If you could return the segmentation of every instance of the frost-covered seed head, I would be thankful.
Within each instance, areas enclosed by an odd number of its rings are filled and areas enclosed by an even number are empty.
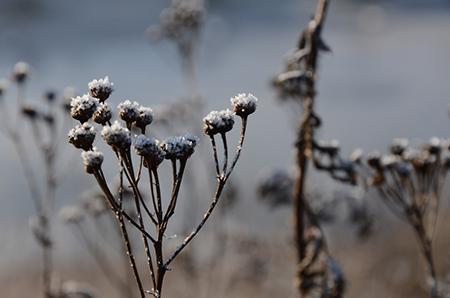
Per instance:
[[[189,134],[186,135],[182,136],[170,137],[163,141],[160,146],[165,152],[165,159],[186,159],[190,157],[193,153],[196,145],[199,139]]]
[[[74,223],[74,224],[78,223],[82,221],[84,217],[81,209],[76,206],[65,206],[60,210],[59,215],[61,219],[64,223],[70,224]]]
[[[30,69],[29,65],[25,62],[18,62],[14,67],[12,75],[14,81],[20,84],[24,83],[29,75]]]
[[[101,133],[106,143],[116,149],[120,150],[129,148],[131,144],[131,135],[129,130],[122,126],[117,120],[110,126],[104,126]]]
[[[128,124],[130,124],[136,121],[139,117],[139,106],[140,106],[136,101],[132,102],[129,100],[125,100],[125,101],[119,104],[118,106],[119,114],[120,118],[126,122]]]
[[[137,154],[145,158],[147,165],[151,167],[156,167],[164,160],[166,152],[161,148],[159,141],[153,138],[149,138],[141,134],[136,138],[134,146]]]
[[[381,167],[381,157],[380,153],[375,151],[369,154],[368,154],[367,158],[367,162],[369,166],[376,169],[380,169]]]
[[[429,153],[432,154],[437,154],[441,152],[441,148],[442,149],[445,142],[446,141],[439,139],[441,138],[434,137],[430,139],[429,143],[425,146]]]
[[[403,153],[407,148],[409,144],[409,143],[408,139],[402,138],[395,138],[394,140],[393,138],[390,148],[391,153],[397,155],[402,155]]]
[[[31,120],[36,120],[40,115],[39,111],[33,106],[29,104],[25,104],[27,105],[22,106],[21,111],[24,116]]]
[[[87,173],[92,174],[96,171],[100,169],[103,162],[103,153],[99,151],[94,147],[92,150],[82,152],[81,155],[85,169]]]
[[[106,125],[107,122],[111,120],[112,116],[112,113],[107,103],[100,103],[97,108],[93,115],[93,118],[94,122],[95,122],[102,125]]]
[[[233,128],[234,123],[234,119],[233,112],[228,109],[227,110],[217,111],[211,111],[207,116],[202,119],[204,124],[203,129],[206,134],[211,136],[220,133],[225,133],[229,131]]]
[[[363,150],[359,148],[357,149],[355,149],[350,155],[350,160],[354,162],[355,163],[359,164],[361,162],[363,154]]]
[[[98,98],[100,102],[102,102],[106,101],[114,90],[114,85],[113,83],[109,81],[109,77],[105,76],[104,78],[100,79],[95,79],[88,84],[89,91],[92,97]]]
[[[396,166],[400,161],[400,158],[397,156],[399,155],[389,154],[391,155],[386,155],[381,158],[381,163],[383,167],[388,168],[392,168]]]
[[[230,99],[233,109],[233,110],[236,114],[237,115],[241,117],[245,117],[255,112],[257,104],[256,104],[258,99],[253,95],[251,93],[245,94],[246,93],[242,93],[235,96]]]
[[[76,127],[71,129],[68,134],[69,143],[73,144],[76,148],[78,148],[82,149],[86,151],[91,149],[96,135],[94,128],[91,124],[90,124],[86,122],[81,125],[77,125]]]
[[[72,98],[70,105],[71,105],[71,116],[82,123],[87,122],[92,116],[96,109],[98,105],[98,99],[94,98],[87,94],[83,95]]]
[[[136,126],[138,127],[144,132],[146,126],[151,124],[153,120],[153,110],[149,107],[140,106],[138,110],[139,112],[139,116],[136,121]]]

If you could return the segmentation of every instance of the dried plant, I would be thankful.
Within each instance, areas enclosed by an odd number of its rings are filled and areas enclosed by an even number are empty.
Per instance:
[[[101,134],[106,144],[111,147],[119,164],[119,193],[116,197],[111,191],[102,167],[104,155],[93,146],[95,135],[95,127],[89,121],[98,110],[105,107],[107,103],[94,95],[91,84],[109,91],[108,97],[113,90],[110,82],[101,82],[96,80],[90,83],[90,95],[73,98],[71,105],[71,116],[81,123],[69,132],[69,142],[83,150],[82,157],[86,172],[93,175],[104,194],[110,208],[116,216],[141,298],[148,294],[161,298],[164,278],[172,263],[200,231],[210,216],[220,198],[226,184],[239,159],[244,141],[248,116],[256,110],[256,98],[250,94],[237,96],[231,99],[233,110],[213,111],[203,119],[203,131],[210,139],[212,145],[216,178],[216,188],[211,202],[201,221],[173,252],[165,257],[165,240],[167,228],[174,216],[187,163],[193,153],[199,139],[189,134],[168,138],[162,142],[146,135],[146,128],[154,119],[150,108],[140,106],[137,102],[125,101],[118,105],[119,117],[125,122],[126,128],[117,120],[112,124],[110,119],[101,122],[93,120],[102,126]],[[141,234],[148,267],[148,274],[152,289],[147,291],[137,265],[134,251],[130,244],[128,224],[137,229]],[[234,128],[234,114],[241,118],[241,133],[234,158],[229,161],[229,149],[226,134]],[[159,176],[160,167],[165,165],[164,161],[169,161],[172,172],[172,186],[168,200],[164,200],[162,187]],[[127,187],[131,188],[133,194],[135,218],[123,205],[123,190]],[[144,172],[148,173],[150,196],[150,203],[145,200],[140,185],[143,180]],[[219,160],[216,138],[219,134],[223,145],[223,158]],[[131,148],[132,143],[139,160],[136,168]],[[132,137],[130,129],[140,130],[140,134]],[[148,228],[149,223],[154,229]],[[153,245],[153,252],[149,248]]]
[[[13,145],[23,171],[32,200],[36,216],[30,219],[30,225],[34,235],[42,249],[42,261],[43,265],[42,277],[44,296],[48,298],[54,297],[52,286],[53,262],[52,252],[53,242],[51,228],[55,202],[55,193],[60,182],[61,173],[57,173],[59,164],[61,164],[61,154],[60,141],[67,117],[67,111],[65,101],[61,104],[58,97],[54,91],[45,92],[44,101],[40,107],[31,103],[26,95],[26,87],[31,72],[28,63],[20,62],[16,64],[9,80],[1,80],[0,85],[0,109],[2,125],[1,132]],[[10,83],[17,87],[17,102],[8,102],[3,99]],[[34,160],[38,160],[41,164],[37,165]],[[42,182],[41,177],[44,177]]]
[[[296,144],[297,170],[297,176],[295,180],[293,196],[295,227],[295,236],[297,251],[297,285],[301,297],[342,297],[345,287],[343,275],[336,263],[329,254],[324,235],[319,223],[317,216],[313,211],[306,197],[305,190],[305,183],[308,166],[308,162],[313,156],[314,133],[321,123],[320,119],[315,112],[314,107],[316,92],[317,66],[320,51],[329,51],[321,36],[329,1],[325,0],[319,0],[315,14],[301,35],[296,51],[289,57],[286,70],[275,78],[274,84],[279,91],[281,98],[292,99],[300,103],[303,109],[302,115],[299,121]]]
[[[433,253],[433,238],[435,233],[440,203],[447,173],[450,166],[450,141],[433,138],[428,143],[416,148],[410,147],[407,139],[398,138],[393,140],[389,154],[382,156],[379,152],[374,152],[364,157],[360,149],[355,150],[348,160],[340,157],[336,149],[332,156],[326,150],[320,149],[316,159],[316,164],[339,181],[354,184],[359,184],[366,188],[370,187],[375,189],[383,201],[396,216],[406,222],[414,231],[422,253],[427,264],[431,280],[431,287],[430,298],[439,297],[439,288]]]

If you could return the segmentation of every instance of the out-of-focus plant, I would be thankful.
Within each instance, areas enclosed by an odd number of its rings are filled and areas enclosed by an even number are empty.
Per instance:
[[[331,154],[327,148],[319,148],[315,161],[317,165],[328,172],[339,181],[354,184],[359,184],[366,188],[372,188],[376,190],[383,201],[396,216],[406,222],[414,231],[422,253],[427,265],[431,280],[431,286],[430,297],[434,298],[439,297],[439,287],[433,252],[433,238],[435,234],[438,214],[446,177],[450,166],[450,141],[437,138],[433,138],[427,143],[418,148],[410,147],[407,139],[398,138],[393,140],[389,154],[383,155],[377,152],[371,153],[364,157],[360,149],[355,150],[350,159],[345,160],[339,157],[337,149]]]
[[[297,162],[296,166],[297,176],[294,183],[293,196],[293,201],[295,225],[295,241],[297,253],[297,285],[301,297],[342,297],[345,289],[345,282],[343,274],[336,262],[329,253],[324,235],[317,215],[313,210],[306,196],[305,186],[309,160],[313,159],[315,131],[320,125],[321,121],[314,108],[316,96],[317,65],[320,52],[330,50],[321,37],[329,1],[325,0],[319,0],[315,14],[301,35],[295,52],[288,58],[286,70],[274,79],[274,85],[279,92],[281,98],[291,99],[302,107],[302,114],[298,121],[297,139],[295,145]]]
[[[30,219],[30,225],[34,235],[42,249],[42,277],[44,297],[56,297],[52,287],[53,265],[52,251],[54,242],[51,229],[56,197],[55,193],[60,182],[61,173],[56,173],[61,169],[62,157],[60,143],[67,117],[67,103],[62,101],[53,90],[45,93],[43,102],[34,104],[27,99],[26,88],[30,73],[30,66],[24,62],[19,62],[15,66],[9,80],[1,80],[0,85],[0,121],[2,121],[1,130],[2,135],[12,143],[24,174],[34,207],[35,216]],[[8,85],[14,85],[17,90],[17,98],[16,102],[5,100]],[[36,164],[36,160],[41,164]]]
[[[201,221],[173,252],[165,258],[165,242],[167,228],[175,212],[186,167],[199,139],[189,134],[168,138],[162,141],[146,136],[147,128],[153,120],[153,111],[148,107],[140,106],[137,102],[125,101],[118,105],[119,117],[126,123],[124,127],[118,120],[111,124],[111,113],[105,101],[113,91],[110,81],[96,80],[89,84],[90,94],[72,98],[71,109],[71,116],[80,122],[68,135],[70,143],[83,150],[82,157],[86,172],[93,175],[104,194],[109,207],[116,216],[140,295],[144,298],[147,293],[161,298],[164,278],[172,263],[200,231],[210,216],[221,196],[224,188],[240,157],[246,131],[248,116],[256,110],[256,98],[250,94],[233,97],[231,101],[233,110],[213,111],[203,119],[203,131],[210,138],[214,158],[216,181],[216,188],[211,202]],[[101,134],[106,144],[112,148],[119,165],[119,194],[114,196],[102,168],[104,155],[93,146],[96,134],[94,124],[89,123],[91,119],[102,127]],[[128,225],[134,226],[141,235],[148,267],[148,276],[153,287],[147,291],[137,265],[134,250],[130,244]],[[234,157],[230,160],[227,133],[233,129],[235,115],[241,118],[241,133]],[[161,166],[167,165],[164,161],[168,161],[172,174],[172,185],[169,191],[170,195],[165,199],[159,176]],[[124,208],[123,193],[124,188],[131,188],[133,195],[135,217]],[[145,200],[141,185],[147,171],[148,189],[150,193],[150,202]],[[221,141],[223,155],[220,160],[216,143],[217,135]],[[139,162],[133,161],[132,146],[136,152]],[[132,135],[131,129],[141,132],[139,135]],[[107,95],[102,98],[99,93]]]

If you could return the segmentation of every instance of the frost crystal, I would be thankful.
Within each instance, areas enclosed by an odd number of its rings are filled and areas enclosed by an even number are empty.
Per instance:
[[[235,96],[230,99],[233,109],[233,110],[238,116],[245,117],[255,112],[256,108],[256,104],[258,100],[255,96],[250,93],[246,94],[242,93]]]
[[[207,116],[203,118],[204,125],[203,127],[204,133],[211,136],[219,133],[225,133],[229,131],[233,128],[234,123],[234,119],[233,112],[228,109],[227,110],[217,111],[211,111]]]
[[[14,67],[13,74],[13,78],[18,84],[23,83],[26,79],[28,77],[30,68],[28,64],[25,62],[18,62]]]
[[[78,120],[82,123],[86,122],[91,118],[97,107],[98,103],[98,99],[94,98],[87,94],[73,98],[72,99],[70,104],[71,106],[71,115],[74,119]]]
[[[138,120],[140,114],[139,111],[139,105],[136,101],[132,102],[130,100],[126,100],[118,105],[119,115],[122,120],[123,120],[128,124],[130,124]]]
[[[153,110],[149,107],[140,106],[138,110],[139,112],[139,116],[137,120],[136,121],[136,126],[138,127],[144,132],[146,126],[151,124],[153,120]]]
[[[93,126],[86,122],[81,125],[77,125],[76,127],[71,129],[68,134],[69,143],[73,144],[76,148],[79,148],[87,151],[91,149],[94,141],[95,137],[96,134]]]
[[[60,210],[59,215],[62,221],[69,224],[70,223],[79,223],[83,218],[84,217],[82,212],[79,207],[73,206],[65,206]]]
[[[112,118],[112,114],[110,109],[107,103],[100,103],[93,115],[93,121],[99,124],[104,125]]]
[[[193,136],[189,134],[185,134],[187,135],[172,137],[168,138],[161,143],[161,147],[165,152],[165,159],[186,159],[190,157],[193,153],[196,145],[198,141],[198,138]]]
[[[109,77],[105,75],[105,78],[91,81],[88,85],[89,90],[91,95],[92,96],[99,99],[101,103],[102,102],[109,98],[110,94],[114,91],[114,87],[113,89],[114,84],[113,83],[109,81]]]
[[[164,159],[165,155],[165,151],[161,147],[159,141],[153,138],[148,138],[144,135],[140,135],[136,138],[134,146],[136,150],[137,154],[144,157],[147,164],[152,167],[157,167]]]
[[[92,150],[82,152],[81,155],[86,172],[92,175],[95,171],[100,169],[103,161],[103,153],[96,150],[98,149],[94,147]]]
[[[130,131],[126,128],[121,126],[121,124],[116,120],[111,126],[107,126],[103,127],[101,134],[107,144],[117,149],[124,149],[128,148],[131,144],[131,136]]]

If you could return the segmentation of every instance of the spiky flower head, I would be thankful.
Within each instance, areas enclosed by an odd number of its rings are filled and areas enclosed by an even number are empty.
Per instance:
[[[95,122],[102,125],[106,125],[107,122],[111,120],[112,116],[112,113],[107,103],[100,103],[97,108],[93,115],[93,118],[94,122]]]
[[[98,105],[98,99],[94,98],[87,94],[83,95],[72,98],[70,105],[71,105],[71,116],[82,123],[87,122],[92,116],[96,109]]]
[[[143,133],[145,132],[145,130],[146,126],[151,124],[153,120],[153,110],[149,107],[140,106],[138,110],[139,114],[139,116],[136,121],[136,126],[140,128]]]
[[[227,110],[217,111],[211,111],[207,116],[203,118],[203,124],[204,122],[203,129],[206,134],[212,136],[219,133],[225,133],[229,131],[233,128],[234,122],[234,117],[233,112],[228,109]]]
[[[69,143],[73,144],[76,148],[79,148],[84,150],[87,151],[91,149],[96,135],[94,128],[91,124],[90,124],[86,122],[81,125],[77,125],[76,127],[71,129],[68,134]]]
[[[96,147],[95,147],[91,150],[82,152],[81,155],[84,166],[87,173],[92,174],[96,172],[94,171],[100,170],[104,158],[102,152],[98,151]]]
[[[82,221],[84,217],[81,209],[76,206],[65,206],[60,210],[59,215],[59,216],[64,223],[70,224],[74,224],[78,223]]]
[[[258,100],[255,96],[250,93],[246,94],[247,93],[242,93],[235,96],[230,99],[233,109],[233,110],[236,114],[237,115],[241,117],[245,117],[255,112],[257,104],[256,104]]]
[[[170,137],[165,140],[161,143],[161,147],[165,152],[165,159],[186,159],[190,157],[194,153],[194,149],[199,139],[191,134],[187,134],[183,136]]]
[[[153,167],[157,167],[164,159],[166,154],[164,150],[161,148],[159,140],[153,138],[149,138],[141,134],[136,139],[134,145],[137,154],[141,156],[145,159],[147,166]]]
[[[29,65],[25,62],[22,61],[15,64],[12,75],[13,80],[19,84],[21,84],[25,82],[29,74],[30,70],[30,69]]]
[[[140,105],[136,101],[132,102],[129,100],[125,100],[125,101],[121,103],[118,105],[119,115],[121,119],[125,121],[128,125],[130,125],[137,120],[138,120],[140,113],[139,114],[139,109]]]
[[[122,126],[117,120],[110,126],[104,126],[101,133],[103,137],[107,144],[111,146],[115,149],[119,149],[120,150],[129,148],[131,144],[131,135],[129,130]]]
[[[100,103],[106,101],[114,90],[114,85],[113,83],[109,81],[109,77],[105,76],[104,78],[99,79],[95,79],[89,83],[88,84],[89,91],[91,96],[95,98],[99,99]]]

